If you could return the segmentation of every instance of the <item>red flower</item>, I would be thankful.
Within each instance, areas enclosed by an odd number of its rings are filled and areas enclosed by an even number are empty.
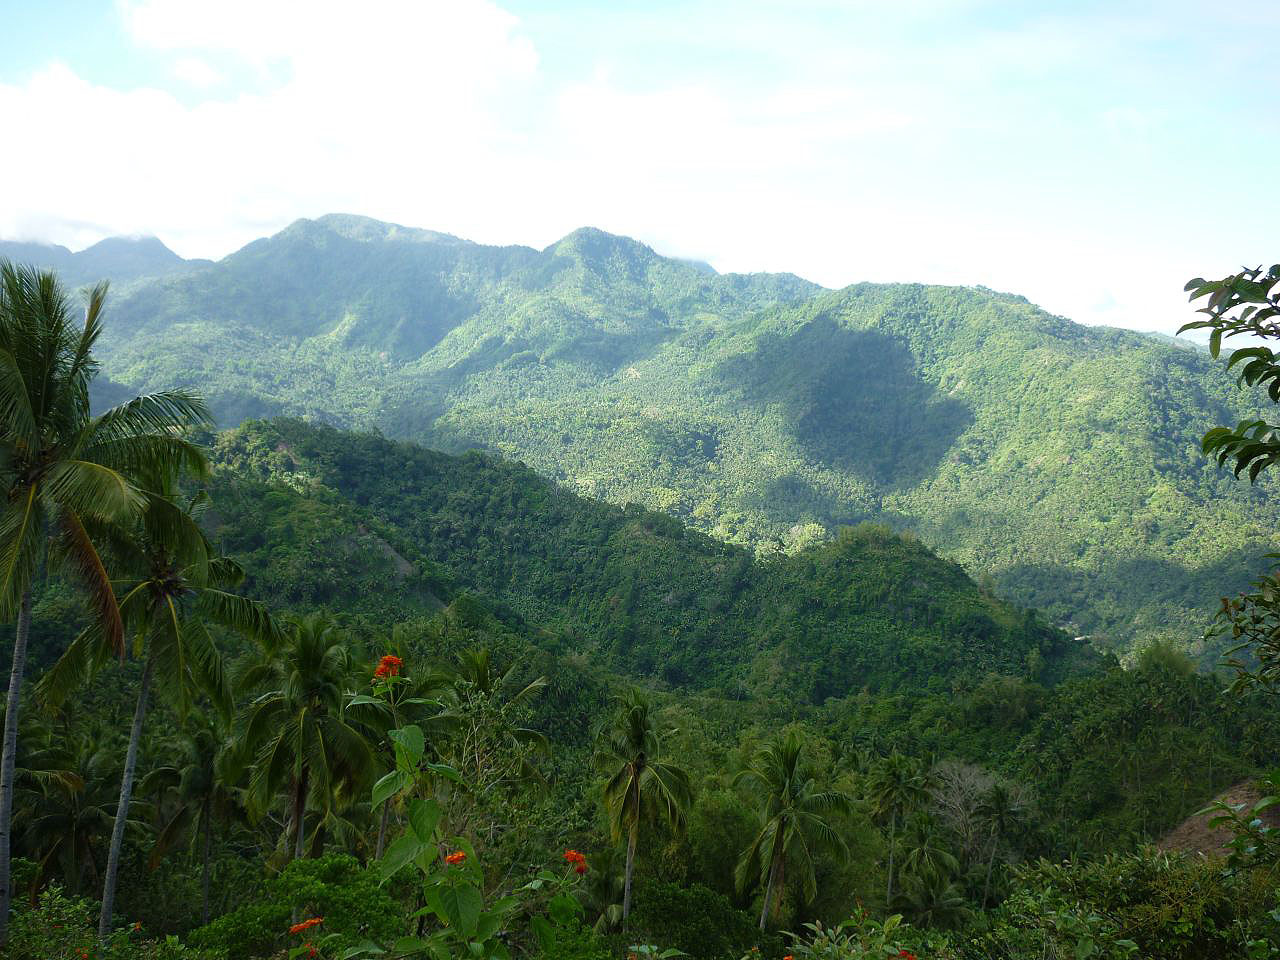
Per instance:
[[[584,862],[580,862],[574,865],[575,872],[580,876],[586,873],[588,868],[587,864]]]
[[[899,960],[917,960],[916,956],[904,948],[900,952],[898,955]]]
[[[584,855],[573,849],[565,850],[564,858],[567,862],[576,865],[585,864],[586,859]]]
[[[306,949],[307,947],[309,957],[318,957],[318,952],[314,946],[314,945],[309,942],[305,944]]]
[[[400,657],[390,654],[382,656],[374,673],[375,679],[380,679],[397,676],[399,675],[403,662]]]
[[[323,917],[313,917],[309,919],[293,925],[289,931],[291,935],[295,935],[319,924],[323,923]]]
[[[455,865],[465,861],[467,854],[463,851],[456,851],[446,856],[445,858],[446,864]]]
[[[794,957],[791,955],[787,955],[783,957],[783,960],[794,960]]]

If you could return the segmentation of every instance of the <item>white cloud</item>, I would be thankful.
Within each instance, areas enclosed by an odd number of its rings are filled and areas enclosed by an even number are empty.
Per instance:
[[[206,90],[215,87],[224,82],[224,78],[221,73],[204,60],[198,57],[182,57],[175,62],[173,66],[174,75],[180,80],[189,85],[201,90]]]
[[[1172,330],[1188,312],[1178,292],[1186,275],[1233,269],[1236,259],[1254,257],[1267,217],[1223,240],[1175,206],[1210,177],[1228,182],[1228,168],[1215,166],[1171,186],[1169,109],[1182,110],[1183,91],[1153,93],[1141,54],[1146,18],[1063,22],[1011,15],[1004,29],[955,28],[971,0],[947,0],[929,5],[830,4],[810,0],[785,17],[751,6],[692,10],[687,17],[603,7],[594,29],[575,27],[580,46],[539,53],[528,26],[489,0],[120,0],[131,43],[169,69],[171,79],[138,89],[89,82],[75,67],[55,62],[23,81],[0,85],[0,112],[12,128],[43,131],[55,148],[6,152],[0,160],[7,181],[25,185],[0,203],[0,236],[36,236],[79,247],[109,234],[155,233],[185,256],[218,256],[300,217],[347,210],[490,242],[543,245],[586,223],[637,237],[665,252],[699,257],[727,270],[791,270],[834,287],[863,279],[983,284],[1020,293],[1075,319]]]

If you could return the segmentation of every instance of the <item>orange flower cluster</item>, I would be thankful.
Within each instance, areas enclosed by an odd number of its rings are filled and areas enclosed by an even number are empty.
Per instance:
[[[446,856],[445,860],[447,864],[454,865],[458,864],[466,860],[467,854],[463,851],[456,851]]]
[[[323,917],[313,917],[291,926],[289,932],[291,935],[295,935],[306,930],[323,923]]]
[[[787,955],[783,957],[783,960],[794,960],[794,959],[793,955]]]
[[[401,658],[391,654],[386,654],[380,658],[379,664],[374,673],[374,679],[382,679],[399,675],[403,662]]]
[[[572,864],[576,873],[581,876],[586,873],[588,868],[585,856],[576,850],[570,849],[565,851],[564,858],[568,863]]]

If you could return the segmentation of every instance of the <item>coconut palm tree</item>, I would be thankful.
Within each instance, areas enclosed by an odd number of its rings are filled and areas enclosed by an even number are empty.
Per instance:
[[[0,760],[0,948],[6,944],[10,893],[10,831],[20,699],[31,616],[31,584],[45,559],[59,563],[86,588],[94,620],[107,643],[122,655],[125,632],[113,589],[86,526],[96,520],[122,521],[141,513],[145,500],[134,479],[140,471],[178,464],[200,473],[208,468],[202,452],[184,437],[188,429],[211,422],[203,402],[181,391],[134,398],[95,417],[90,414],[88,386],[97,369],[91,352],[101,332],[107,285],[92,288],[81,323],[67,293],[53,273],[0,262],[0,485],[5,495],[0,512],[0,620],[17,619]]]
[[[990,790],[979,805],[978,813],[987,823],[990,833],[990,849],[984,882],[982,905],[985,910],[988,902],[993,865],[1003,837],[1025,820],[1027,808],[1023,800],[1003,784],[997,783]]]
[[[337,789],[351,793],[363,786],[374,764],[371,748],[360,728],[349,721],[346,711],[347,691],[356,685],[346,636],[334,621],[322,613],[295,619],[282,641],[265,643],[258,658],[241,677],[242,689],[263,691],[247,707],[243,738],[245,747],[256,756],[248,787],[249,809],[256,816],[261,816],[282,791],[288,798],[288,823],[285,836],[292,832],[291,860],[304,856],[307,810],[329,811]]]
[[[115,736],[105,729],[87,728],[60,738],[67,765],[75,775],[75,781],[60,779],[45,783],[36,802],[26,806],[15,816],[14,825],[20,832],[24,848],[39,865],[34,881],[39,887],[57,872],[71,893],[78,893],[89,885],[97,885],[101,878],[101,865],[94,851],[110,833],[119,773],[119,758]],[[128,825],[139,832],[147,827],[141,820],[134,820]]]
[[[124,764],[118,807],[106,866],[98,936],[105,938],[109,933],[120,860],[148,699],[153,683],[183,719],[195,698],[203,692],[226,721],[231,717],[232,693],[221,656],[208,631],[211,622],[258,640],[275,641],[280,634],[264,605],[227,591],[244,577],[236,563],[215,555],[197,520],[206,500],[202,493],[178,505],[177,472],[171,468],[142,471],[144,510],[134,529],[126,530],[103,524],[99,537],[107,543],[112,561],[127,576],[118,583],[119,609],[135,654],[145,660]],[[111,656],[111,646],[96,623],[79,636],[37,686],[37,696],[55,709]]]
[[[683,829],[687,812],[692,802],[692,790],[687,773],[679,767],[662,759],[661,739],[650,703],[642,693],[633,689],[619,696],[617,712],[598,734],[594,761],[597,771],[605,775],[603,801],[615,842],[625,835],[627,841],[622,912],[622,922],[626,923],[631,907],[634,866],[639,830],[643,822],[661,820],[678,830]]]
[[[903,833],[904,845],[904,854],[899,872],[917,875],[930,872],[953,877],[960,868],[959,860],[944,843],[931,817],[921,811],[909,816]]]
[[[872,768],[867,784],[874,815],[889,821],[889,853],[886,904],[892,904],[894,876],[894,858],[897,839],[897,824],[903,820],[907,813],[924,805],[929,800],[929,781],[921,762],[898,753],[896,749]]]
[[[963,894],[958,884],[946,873],[930,870],[911,876],[904,885],[903,895],[901,899],[912,922],[919,925],[943,929],[953,928],[962,924],[969,914]]]
[[[168,852],[183,842],[199,848],[202,867],[202,924],[209,923],[212,829],[215,818],[226,824],[242,815],[241,792],[235,785],[237,779],[233,774],[226,728],[217,716],[206,716],[195,720],[181,738],[180,764],[153,768],[138,786],[143,795],[172,794],[172,804],[157,835],[148,863],[153,870]]]
[[[802,894],[807,904],[817,894],[812,852],[819,847],[833,851],[842,859],[848,859],[847,844],[826,817],[832,812],[849,813],[853,802],[843,793],[819,790],[816,781],[804,768],[802,743],[795,731],[790,732],[756,752],[748,766],[737,775],[734,783],[753,783],[760,792],[761,829],[740,859],[735,877],[739,890],[745,890],[753,880],[758,880],[764,889],[759,928],[765,930],[771,907],[785,889],[788,866],[799,871]]]

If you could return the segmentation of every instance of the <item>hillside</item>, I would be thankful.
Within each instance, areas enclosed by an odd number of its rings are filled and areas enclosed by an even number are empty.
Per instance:
[[[57,269],[63,280],[71,286],[89,285],[108,278],[115,285],[127,285],[139,279],[163,277],[190,271],[209,265],[209,260],[184,260],[155,237],[111,237],[103,240],[83,250],[74,252],[61,245],[0,241],[0,259],[36,264]]]
[[[793,551],[866,519],[909,530],[1017,603],[1042,609],[1053,622],[1118,645],[1164,637],[1193,645],[1217,596],[1243,585],[1274,541],[1280,515],[1268,484],[1254,489],[1216,472],[1197,452],[1197,438],[1211,425],[1243,418],[1248,398],[1202,353],[1166,339],[1073,324],[1014,296],[980,289],[864,284],[829,292],[788,275],[721,275],[596,230],[579,230],[543,251],[479,246],[451,236],[345,216],[300,222],[211,266],[138,284],[116,299],[102,353],[106,374],[132,390],[186,383],[208,394],[224,423],[284,413],[385,432],[455,452],[478,446],[517,460],[587,496],[658,509],[722,540],[767,551]]]
[[[480,454],[455,457],[371,435],[355,435],[290,419],[245,425],[220,437],[214,452],[220,467],[212,529],[223,548],[247,562],[253,592],[294,608],[319,606],[377,612],[381,620],[409,619],[466,590],[497,600],[521,620],[541,628],[544,645],[632,676],[677,688],[710,690],[736,699],[762,690],[815,702],[871,690],[918,689],[997,673],[1051,682],[1089,659],[1064,634],[978,590],[961,569],[919,544],[874,527],[848,531],[834,542],[762,561],[748,551],[695,532],[663,514],[584,500],[523,467]]]

